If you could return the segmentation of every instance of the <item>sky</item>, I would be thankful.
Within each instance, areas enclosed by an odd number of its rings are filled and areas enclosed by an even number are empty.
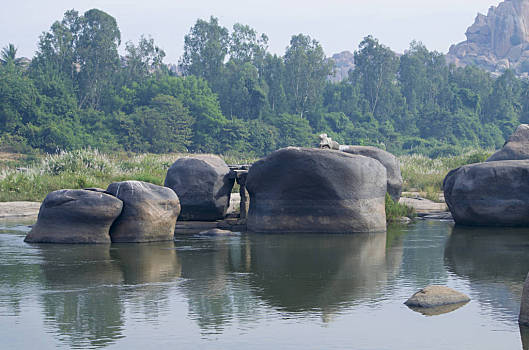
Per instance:
[[[309,35],[320,42],[328,56],[345,50],[354,51],[364,36],[372,35],[397,52],[404,52],[412,40],[422,41],[429,49],[446,53],[451,45],[465,40],[465,31],[473,22],[478,12],[486,14],[489,7],[500,2],[496,0],[345,0],[264,0],[259,1],[241,0],[144,0],[140,1],[112,0],[19,0],[3,2],[0,13],[0,48],[12,42],[18,49],[19,56],[32,57],[37,47],[39,35],[48,30],[54,21],[62,19],[64,12],[73,8],[81,13],[92,8],[103,10],[116,18],[122,37],[122,50],[126,41],[138,42],[141,35],[151,36],[166,53],[165,63],[176,63],[183,52],[184,38],[198,18],[208,19],[212,15],[219,18],[220,24],[231,29],[234,23],[248,24],[259,32],[269,36],[269,48],[272,53],[283,54],[292,35],[301,33]]]

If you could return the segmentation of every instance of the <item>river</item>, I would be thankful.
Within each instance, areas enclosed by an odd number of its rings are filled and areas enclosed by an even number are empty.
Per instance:
[[[420,221],[407,227],[390,227],[387,233],[343,235],[268,235],[246,234],[230,237],[180,236],[173,242],[149,244],[120,244],[87,246],[65,245],[30,245],[22,241],[30,226],[22,222],[0,222],[0,336],[2,349],[99,349],[171,348],[186,349],[492,349],[522,349],[522,338],[529,338],[529,332],[520,329],[517,323],[522,286],[529,268],[529,229],[456,229],[451,222]],[[411,310],[403,304],[413,293],[429,284],[447,285],[469,295],[473,301],[454,311],[436,316],[428,316]]]

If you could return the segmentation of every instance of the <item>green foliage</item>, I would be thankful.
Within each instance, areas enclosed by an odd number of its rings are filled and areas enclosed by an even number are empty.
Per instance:
[[[414,208],[401,204],[397,202],[394,202],[392,198],[386,193],[385,201],[386,221],[389,222],[395,221],[402,217],[414,218],[416,215]]]
[[[342,82],[330,82],[334,63],[327,58],[320,44],[311,37],[301,34],[293,36],[283,56],[268,53],[268,37],[247,25],[236,23],[231,30],[222,26],[217,18],[199,19],[184,38],[185,43],[179,71],[175,72],[162,62],[166,53],[151,39],[141,36],[138,43],[126,42],[124,57],[118,54],[121,36],[116,19],[103,11],[92,9],[82,14],[72,9],[40,36],[37,53],[27,68],[17,56],[15,44],[8,44],[0,53],[0,146],[25,152],[34,149],[50,153],[93,147],[106,152],[124,151],[161,153],[190,151],[258,157],[285,146],[316,146],[318,133],[326,133],[342,144],[373,145],[397,154],[421,154],[436,158],[445,158],[462,154],[468,148],[498,148],[519,123],[529,123],[529,82],[518,78],[509,69],[497,78],[475,67],[458,68],[447,64],[442,53],[428,50],[422,43],[412,42],[409,49],[400,57],[371,36],[365,37],[355,52],[355,67]]]

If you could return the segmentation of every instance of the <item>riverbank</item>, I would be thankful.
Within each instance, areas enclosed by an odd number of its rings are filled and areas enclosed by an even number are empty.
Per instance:
[[[170,154],[102,154],[96,150],[86,149],[52,155],[30,155],[26,156],[14,154],[9,155],[5,154],[0,159],[0,202],[24,201],[39,202],[50,192],[64,188],[77,189],[91,187],[106,188],[110,183],[126,180],[135,180],[144,181],[159,185],[163,184],[167,170],[175,160],[186,155],[178,153]],[[403,190],[418,192],[422,197],[436,201],[437,193],[442,192],[442,183],[444,178],[449,171],[462,165],[484,161],[493,152],[479,149],[475,149],[458,156],[441,157],[436,159],[432,159],[422,155],[407,155],[398,157],[404,182]],[[252,164],[256,159],[250,158],[227,156],[220,156],[229,164]]]

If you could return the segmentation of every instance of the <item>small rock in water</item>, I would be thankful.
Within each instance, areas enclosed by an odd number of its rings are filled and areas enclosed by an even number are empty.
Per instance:
[[[466,294],[464,294],[444,286],[428,286],[414,294],[414,295],[404,303],[409,307],[422,308],[431,308],[454,304],[465,303],[471,300]]]
[[[214,229],[212,229],[200,232],[199,235],[208,236],[224,236],[237,235],[240,233],[236,232],[233,232],[228,230],[224,230],[216,228]]]

